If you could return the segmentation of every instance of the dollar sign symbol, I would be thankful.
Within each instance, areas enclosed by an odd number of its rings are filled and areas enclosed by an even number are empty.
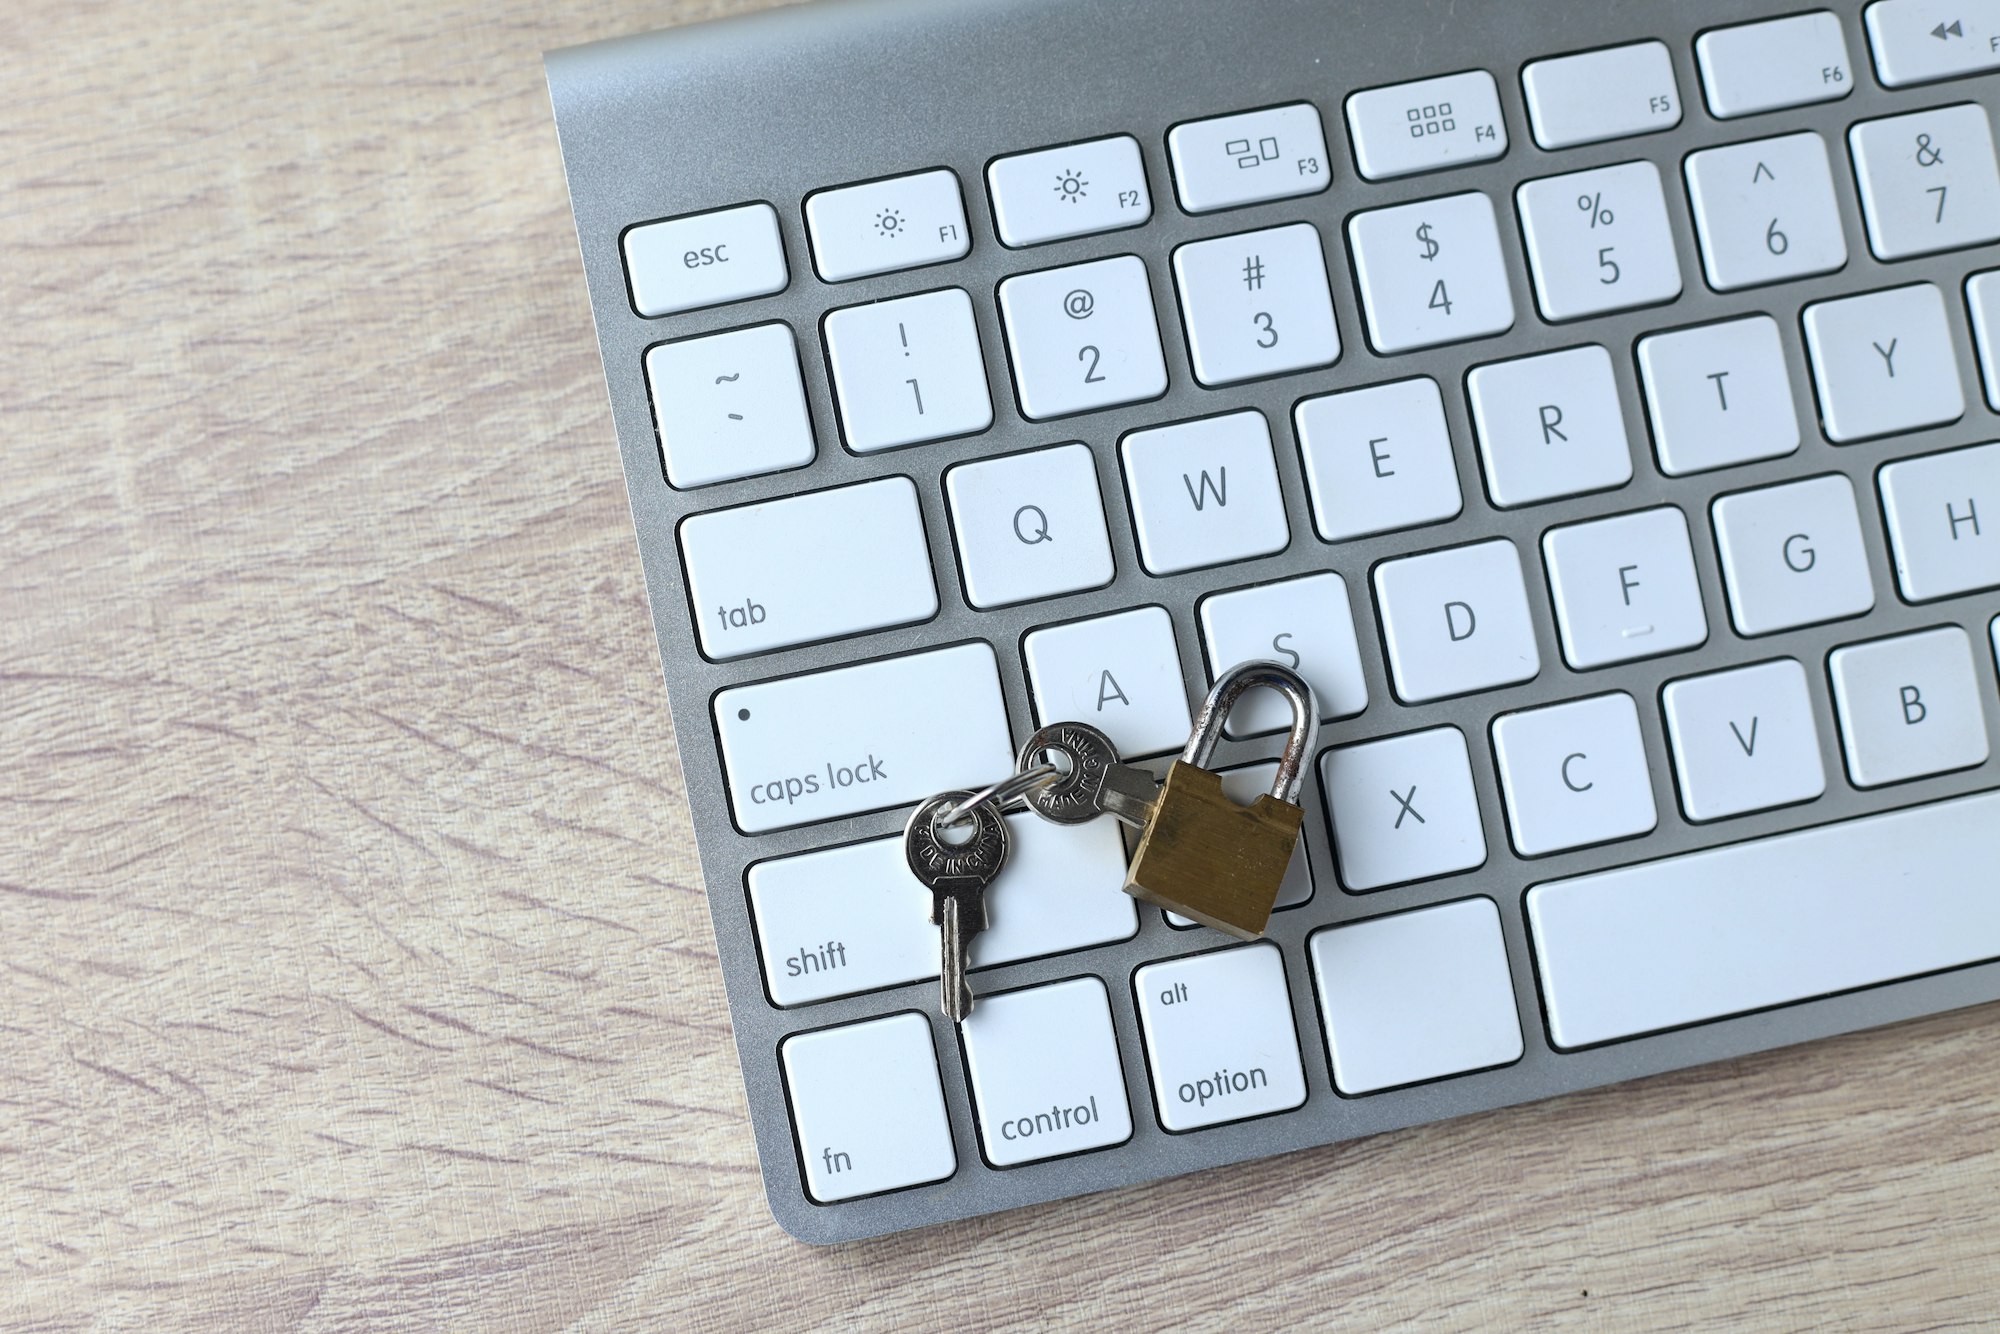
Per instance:
[[[1434,260],[1441,248],[1440,244],[1431,237],[1431,225],[1426,221],[1416,229],[1415,235],[1424,247],[1421,257],[1427,261]]]

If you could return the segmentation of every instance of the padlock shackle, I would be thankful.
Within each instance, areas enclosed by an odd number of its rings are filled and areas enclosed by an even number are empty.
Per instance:
[[[1277,690],[1286,697],[1294,712],[1291,729],[1271,787],[1271,796],[1295,805],[1306,767],[1316,748],[1319,723],[1317,698],[1310,684],[1296,672],[1274,661],[1254,660],[1237,665],[1218,679],[1202,703],[1181,760],[1198,768],[1207,768],[1231,710],[1244,693],[1259,686]]]

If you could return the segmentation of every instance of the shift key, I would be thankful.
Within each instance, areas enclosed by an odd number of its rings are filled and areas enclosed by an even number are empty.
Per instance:
[[[985,643],[973,643],[724,690],[713,705],[735,823],[744,833],[758,833],[885,808],[914,804],[942,790],[980,787],[1015,768],[993,650]]]
[[[679,537],[694,618],[705,656],[722,660],[924,620],[937,613],[938,603],[915,485],[899,476],[691,516],[682,523]]]

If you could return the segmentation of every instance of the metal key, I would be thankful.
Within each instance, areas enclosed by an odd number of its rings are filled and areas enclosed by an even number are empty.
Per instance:
[[[1016,763],[1024,773],[1053,755],[1068,765],[1066,773],[1026,794],[1029,805],[1038,814],[1058,824],[1083,824],[1105,813],[1136,827],[1145,825],[1159,791],[1158,781],[1146,771],[1122,762],[1112,741],[1098,729],[1082,723],[1066,722],[1047,725],[1033,734],[1021,748]]]
[[[974,794],[967,791],[948,791],[932,797],[916,808],[906,826],[904,839],[907,864],[916,878],[932,891],[931,921],[941,930],[941,1001],[944,1014],[954,1022],[963,1022],[973,1009],[973,998],[966,975],[972,939],[987,926],[984,890],[999,876],[1009,848],[1005,820],[992,803],[978,805],[961,818],[974,824],[969,836],[958,842],[948,841],[947,832],[955,826],[944,823],[945,814]]]

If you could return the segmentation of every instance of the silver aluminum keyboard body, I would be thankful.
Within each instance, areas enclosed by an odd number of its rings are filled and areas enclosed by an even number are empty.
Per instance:
[[[1707,114],[1692,42],[1706,28],[1794,12],[1769,0],[1562,0],[1464,5],[1447,0],[834,0],[551,54],[547,69],[603,360],[768,1197],[778,1221],[806,1241],[833,1242],[1056,1199],[1503,1106],[2000,998],[2000,963],[1986,963],[1569,1053],[1551,1047],[1522,902],[1531,884],[2000,787],[2000,761],[1864,792],[1847,781],[1824,663],[1838,645],[1956,622],[1973,637],[1992,755],[2000,754],[1990,623],[2000,603],[1993,590],[1913,606],[1899,597],[1875,485],[1882,463],[2000,437],[1963,312],[1963,280],[2000,263],[1996,244],[1884,264],[1871,255],[1845,138],[1856,121],[1967,100],[2000,104],[2000,74],[1892,90],[1875,79],[1858,0],[1836,0],[1855,74],[1845,99],[1721,122]],[[1375,893],[1346,893],[1336,877],[1315,765],[1303,796],[1316,896],[1270,925],[1286,962],[1308,1093],[1298,1110],[1175,1136],[1158,1124],[1130,979],[1143,963],[1215,948],[1219,937],[1174,929],[1148,907],[1132,940],[975,972],[980,994],[1089,974],[1106,982],[1135,1130],[1122,1146],[1001,1170],[984,1163],[957,1034],[939,1014],[935,979],[781,1010],[767,999],[744,877],[755,861],[896,832],[903,808],[746,837],[732,822],[710,700],[725,687],[970,640],[993,645],[1015,742],[1035,727],[1020,645],[1033,628],[1150,604],[1170,611],[1191,699],[1207,687],[1196,604],[1206,593],[1329,569],[1341,572],[1355,601],[1369,708],[1322,729],[1322,748],[1453,723],[1467,735],[1489,854],[1480,870]],[[699,652],[675,537],[680,519],[707,510],[892,475],[916,482],[942,609],[926,622],[718,663]],[[1498,903],[1526,1051],[1513,1065],[1366,1096],[1344,1098],[1333,1086],[1305,942],[1320,927],[1477,895]],[[806,1196],[778,1054],[785,1036],[899,1012],[923,1013],[932,1025],[958,1168],[943,1182],[825,1206]],[[1076,439],[1095,451],[1117,573],[1108,587],[983,612],[966,605],[941,478],[956,463]],[[666,486],[642,360],[656,342],[772,321],[795,331],[818,454],[809,467],[683,491]],[[992,428],[967,437],[862,455],[845,450],[820,335],[827,310],[951,285],[971,293],[995,414]],[[1051,422],[1021,419],[994,291],[1008,275],[1128,253],[1147,261],[1169,374],[1163,398]],[[1210,390],[1193,378],[1168,255],[1182,242],[1300,220],[1316,224],[1325,243],[1343,355],[1333,367]],[[1116,447],[1127,432],[1244,407],[1269,419],[1292,540],[1278,555],[1158,579],[1140,562]],[[1392,691],[1367,574],[1381,560],[1499,536],[1522,551],[1543,667],[1530,683],[1408,707]],[[1527,860],[1511,848],[1488,727],[1495,713],[1615,690],[1638,700],[1660,822],[1649,836]],[[1292,420],[1302,398],[1423,375],[1442,386],[1465,508],[1452,522],[1332,544],[1316,536]],[[1389,357],[1371,350],[1346,262],[1346,219],[1357,211],[1469,191],[1494,200],[1517,317],[1509,334]],[[1664,503],[1688,514],[1710,634],[1703,647],[1582,673],[1565,664],[1539,563],[1541,534],[1554,525]],[[1502,511],[1487,502],[1464,388],[1471,366],[1590,342],[1612,351],[1635,472],[1621,489]],[[1818,800],[1699,826],[1683,818],[1658,705],[1666,681],[1780,656],[1806,664],[1828,783]],[[1684,288],[1673,303],[1552,326],[1539,317],[1513,198],[1521,181],[1644,158],[1659,165]],[[1806,441],[1795,455],[1672,479],[1658,471],[1632,351],[1640,336],[1752,312],[1776,318]],[[1717,494],[1834,471],[1853,479],[1877,604],[1870,615],[1749,640],[1734,633],[1707,512]],[[1919,281],[1946,293],[1967,409],[1955,424],[1837,448],[1818,432],[1799,313],[1808,302]],[[1841,272],[1718,295],[1707,286],[1681,172],[1690,151],[1802,129],[1827,141],[1849,258]],[[791,278],[778,294],[649,320],[631,307],[619,239],[631,225],[753,201],[776,208]],[[939,167],[957,174],[971,231],[970,254],[954,262],[831,285],[816,278],[801,203],[814,190]],[[997,241],[985,170],[996,156],[1115,133],[1137,138],[1154,198],[1148,225],[1014,251]],[[1177,205],[1165,136],[1176,123],[1298,101],[1318,107],[1334,175],[1326,192],[1191,217]],[[1358,176],[1342,107],[1351,91],[1475,68],[1497,79],[1510,147],[1496,159],[1378,183]],[[1670,50],[1685,114],[1674,130],[1556,151],[1537,148],[1525,111],[1520,71],[1530,60],[1656,38]],[[1274,757],[1280,736],[1223,743],[1223,765]]]

